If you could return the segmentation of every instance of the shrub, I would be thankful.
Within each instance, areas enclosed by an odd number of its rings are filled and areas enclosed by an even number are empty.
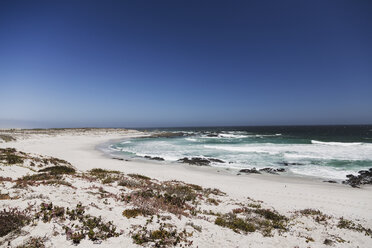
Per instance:
[[[45,248],[45,246],[43,238],[39,237],[32,237],[26,241],[23,245],[17,246],[17,248]]]
[[[52,166],[54,167],[49,167],[39,170],[39,172],[48,172],[52,175],[58,175],[69,174],[69,175],[77,173],[75,172],[77,171],[73,168],[65,166]]]
[[[148,230],[147,228],[143,228],[138,231],[133,233],[132,238],[134,242],[139,245],[144,245],[150,243],[152,247],[174,247],[178,245],[182,247],[191,246],[192,242],[187,240],[188,233],[184,229],[182,232],[178,232],[175,228],[171,227],[165,228],[165,224],[161,223],[160,228],[155,230]]]
[[[16,208],[11,208],[7,210],[3,209],[0,213],[0,237],[4,236],[13,231],[16,231],[21,229],[22,227],[30,222],[30,218],[28,217],[24,211],[21,211]]]
[[[149,210],[142,208],[136,208],[134,209],[128,209],[123,211],[123,216],[127,217],[128,218],[134,218],[140,215],[145,216],[153,214]]]
[[[255,226],[248,222],[231,214],[228,214],[221,217],[217,217],[215,221],[215,224],[220,226],[227,227],[231,229],[236,232],[242,231],[247,232],[253,232],[256,230]]]
[[[348,229],[353,230],[359,232],[365,232],[363,233],[367,236],[371,236],[372,238],[372,229],[363,227],[361,224],[357,224],[349,220],[342,218],[341,217],[337,226],[339,228],[344,229]]]
[[[138,179],[146,180],[150,180],[151,178],[148,177],[143,175],[137,174],[128,174],[128,176]]]

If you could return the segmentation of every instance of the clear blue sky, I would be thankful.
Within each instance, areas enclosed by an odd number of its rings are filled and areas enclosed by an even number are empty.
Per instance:
[[[54,127],[93,126],[135,127],[168,126],[311,124],[339,124],[372,123],[372,1],[364,0],[258,1],[149,1],[28,1],[6,0],[0,2],[0,126]]]

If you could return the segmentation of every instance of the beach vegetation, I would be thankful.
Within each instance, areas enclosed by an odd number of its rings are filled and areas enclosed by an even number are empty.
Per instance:
[[[12,198],[8,195],[10,194],[1,194],[0,192],[0,200],[8,200]]]
[[[39,172],[47,172],[51,175],[63,175],[65,174],[72,175],[76,173],[76,170],[74,168],[66,166],[51,166],[53,167],[49,167],[39,170]]]
[[[365,227],[358,223],[358,224],[353,222],[353,221],[345,219],[346,218],[340,218],[338,223],[337,226],[339,228],[344,229],[348,229],[363,233],[367,236],[371,236],[372,238],[372,229],[368,228]]]
[[[323,213],[319,210],[313,209],[307,208],[309,209],[304,209],[297,212],[299,213],[306,216],[310,216],[318,223],[327,223],[327,220],[331,219],[331,217]]]
[[[219,203],[216,199],[212,198],[207,198],[207,202],[216,206],[220,205],[219,204]]]
[[[243,208],[234,209],[232,212],[226,214],[220,215],[216,218],[215,223],[217,225],[229,228],[236,232],[242,231],[244,233],[250,232],[259,231],[265,236],[271,236],[273,230],[277,230],[281,232],[287,230],[287,223],[288,219],[284,216],[280,214],[273,210],[268,209],[252,208],[248,208]]]
[[[31,219],[26,212],[27,211],[22,211],[17,208],[9,208],[8,210],[4,209],[0,211],[0,237],[2,237],[6,235],[11,232],[18,231],[24,226],[28,224],[29,223]]]
[[[220,226],[229,228],[236,232],[242,231],[245,232],[252,232],[256,231],[256,229],[254,225],[245,220],[241,218],[239,218],[234,214],[230,214],[227,214],[221,217],[217,217],[215,221],[215,224]]]
[[[150,180],[152,179],[148,177],[140,174],[128,174],[128,176],[129,176],[136,179],[146,180]]]
[[[160,222],[160,228],[153,230],[148,229],[146,225],[137,231],[132,232],[132,238],[135,244],[142,245],[149,245],[153,247],[174,247],[179,245],[182,247],[188,247],[192,245],[192,241],[187,241],[187,237],[191,236],[191,234],[186,232],[186,230],[178,231],[174,226],[165,224]]]
[[[19,155],[19,153],[17,153],[16,149],[12,148],[4,148],[6,149],[0,148],[0,161],[1,161],[7,165],[22,164],[23,164],[24,158],[24,157]]]
[[[46,247],[44,243],[45,238],[39,237],[30,237],[25,243],[21,245],[16,247],[17,248],[44,248]]]
[[[0,139],[1,139],[5,142],[15,141],[16,140],[13,136],[9,135],[0,134]]]
[[[137,208],[133,209],[128,209],[124,210],[122,214],[127,218],[134,218],[140,215],[143,216],[145,216],[155,214],[144,208]]]
[[[41,220],[46,223],[54,220],[58,221],[63,221],[67,220],[72,221],[78,221],[79,224],[73,223],[67,224],[63,226],[67,239],[71,239],[74,244],[79,244],[81,240],[87,237],[92,241],[101,240],[105,240],[109,238],[119,236],[119,232],[116,232],[116,227],[110,222],[104,222],[101,217],[102,216],[96,217],[85,213],[85,208],[80,202],[76,207],[72,209],[55,206],[51,203],[43,203],[40,205],[40,209],[35,215],[35,220]]]

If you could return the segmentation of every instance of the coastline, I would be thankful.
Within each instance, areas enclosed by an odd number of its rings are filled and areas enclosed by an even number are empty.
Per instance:
[[[62,158],[70,162],[79,170],[85,171],[95,168],[100,168],[121,171],[127,173],[136,173],[160,180],[179,180],[207,187],[216,187],[236,197],[250,197],[267,202],[279,210],[288,211],[303,208],[314,208],[331,212],[338,216],[350,216],[354,218],[366,218],[372,226],[372,186],[364,186],[360,189],[355,189],[347,185],[326,183],[316,179],[294,176],[262,174],[258,175],[251,174],[237,176],[218,168],[183,164],[160,163],[149,161],[123,161],[112,159],[96,147],[103,144],[129,138],[143,136],[143,132],[134,131],[124,134],[116,133],[93,135],[83,135],[79,136],[68,134],[63,134],[56,137],[38,137],[24,139],[19,141],[0,144],[0,147],[9,146],[23,151]],[[345,207],[345,202],[350,202],[350,208]]]
[[[237,176],[218,168],[194,166],[186,164],[171,164],[148,161],[124,161],[111,158],[97,147],[105,143],[111,142],[125,138],[142,136],[143,132],[133,131],[114,131],[110,132],[87,132],[83,134],[69,133],[62,132],[57,135],[49,136],[32,135],[26,138],[6,143],[0,143],[0,148],[11,147],[21,151],[55,157],[68,161],[78,170],[84,172],[96,168],[119,171],[128,174],[139,174],[162,181],[176,180],[198,185],[207,188],[216,188],[224,192],[232,199],[239,201],[247,199],[253,199],[273,208],[283,214],[288,215],[302,209],[316,209],[336,218],[345,218],[359,221],[368,227],[372,227],[372,186],[364,186],[358,190],[347,185],[326,183],[312,179],[281,175],[268,175],[264,174],[256,175],[243,175]],[[275,247],[274,243],[266,246]],[[278,247],[286,247],[285,243]],[[219,240],[220,244],[224,242]]]

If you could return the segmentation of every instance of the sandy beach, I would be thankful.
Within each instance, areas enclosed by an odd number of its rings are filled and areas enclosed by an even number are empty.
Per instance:
[[[164,181],[175,180],[208,188],[215,188],[227,194],[216,198],[222,203],[212,207],[213,211],[224,213],[230,211],[239,204],[246,204],[250,201],[259,202],[263,208],[272,209],[289,218],[299,211],[306,209],[318,210],[323,214],[330,217],[326,224],[314,221],[313,216],[301,216],[289,226],[286,233],[275,232],[267,237],[258,232],[238,232],[213,224],[209,217],[172,217],[172,223],[181,229],[185,227],[187,222],[194,221],[203,231],[193,231],[191,247],[326,247],[372,247],[372,238],[363,231],[350,228],[337,228],[337,222],[341,217],[355,222],[367,229],[372,227],[372,186],[353,188],[347,185],[326,183],[319,180],[306,178],[272,175],[234,175],[222,169],[194,166],[183,164],[170,164],[148,161],[129,161],[114,159],[101,151],[97,147],[108,141],[147,135],[146,133],[133,130],[104,130],[97,129],[87,131],[75,130],[40,133],[14,133],[15,141],[0,143],[0,148],[14,148],[19,151],[62,159],[67,161],[78,171],[82,173],[98,168],[117,171],[127,174],[140,174],[160,182]],[[11,182],[2,181],[1,194],[19,195],[17,199],[0,200],[0,208],[27,206],[26,202],[31,201],[40,203],[43,199],[24,200],[37,193],[47,194],[54,204],[66,207],[81,202],[86,205],[92,202],[100,208],[90,207],[91,211],[116,224],[123,232],[120,236],[110,238],[100,243],[101,247],[138,247],[133,242],[129,230],[131,225],[144,223],[144,216],[127,220],[121,214],[125,204],[110,202],[111,206],[102,204],[102,200],[93,200],[82,190],[87,188],[79,179],[69,178],[68,182],[75,182],[78,186],[74,189],[61,186],[33,186],[22,192],[11,187]],[[74,246],[65,236],[54,236],[48,232],[49,226],[45,223],[24,227],[24,233],[15,238],[0,238],[3,247],[7,247],[5,240],[11,241],[9,247],[16,247],[33,235],[46,237],[48,247]],[[0,177],[15,179],[34,172],[28,166],[0,166]],[[105,191],[116,194],[121,190],[113,184],[100,185]],[[87,247],[94,242],[85,239],[78,246]]]

